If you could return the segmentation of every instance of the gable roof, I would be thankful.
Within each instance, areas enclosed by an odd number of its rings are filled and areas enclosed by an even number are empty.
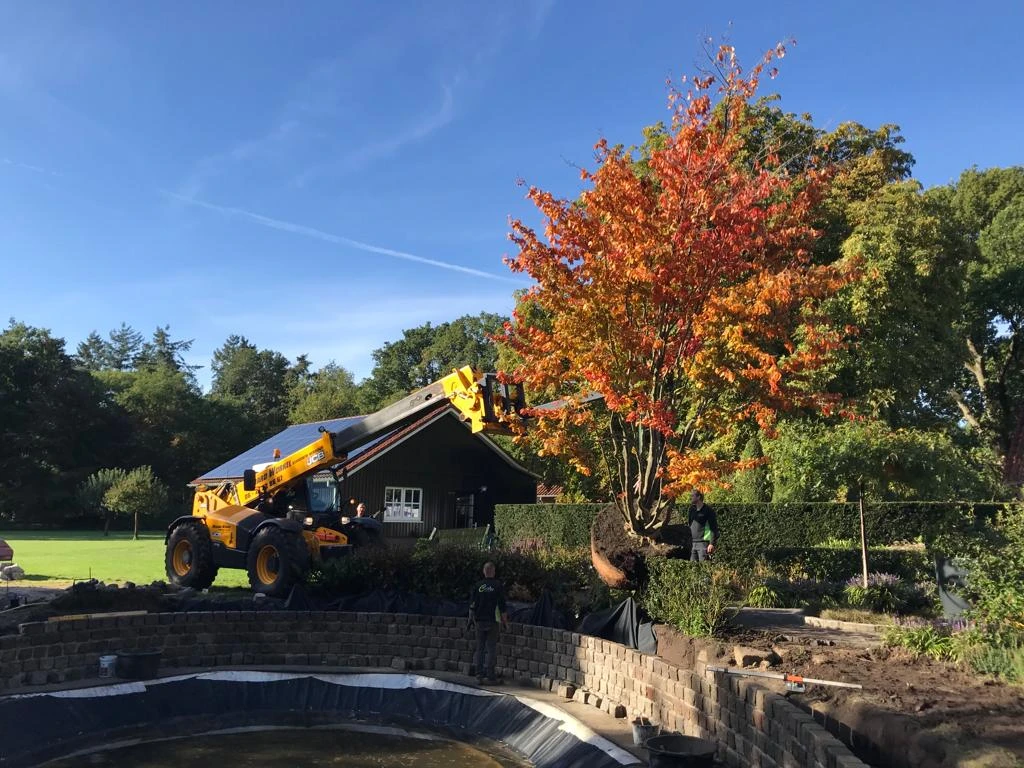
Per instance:
[[[281,432],[265,440],[241,454],[206,472],[194,480],[192,484],[204,483],[209,484],[228,479],[240,479],[246,469],[250,469],[256,464],[274,461],[273,452],[275,448],[280,449],[282,456],[287,456],[302,447],[311,443],[318,438],[321,426],[330,431],[339,431],[362,421],[366,416],[350,417],[292,425]],[[349,452],[350,458],[372,447],[375,442],[384,439],[389,435],[385,435]]]
[[[240,480],[246,469],[250,469],[256,464],[272,461],[274,448],[279,448],[283,457],[318,439],[321,426],[328,431],[338,431],[363,421],[364,415],[330,420],[293,425],[195,479],[190,485],[206,484],[210,485],[226,480]],[[446,416],[460,420],[450,407],[432,412],[404,427],[379,436],[360,446],[349,451],[347,460],[339,465],[350,473],[363,467],[431,424]],[[534,477],[538,477],[519,464],[496,444],[482,433],[475,436],[513,468]]]

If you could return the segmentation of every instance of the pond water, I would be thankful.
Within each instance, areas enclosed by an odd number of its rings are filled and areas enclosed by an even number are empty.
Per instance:
[[[419,768],[439,768],[451,766],[470,768],[518,768],[527,764],[523,761],[463,743],[425,734],[412,735],[397,729],[372,728],[370,732],[345,729],[266,729],[185,737],[126,746],[74,756],[46,763],[47,768],[67,768],[85,766],[104,768],[179,768],[183,765],[205,765],[220,768],[249,768],[262,766],[372,768],[387,766],[415,766]]]

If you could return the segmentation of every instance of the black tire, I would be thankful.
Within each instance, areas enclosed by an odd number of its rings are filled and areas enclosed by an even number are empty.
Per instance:
[[[165,570],[170,584],[197,589],[205,589],[211,586],[217,575],[218,569],[214,563],[211,539],[207,528],[202,522],[188,522],[177,525],[171,532],[168,538],[165,555]]]
[[[265,594],[272,597],[286,597],[294,584],[305,579],[309,568],[310,556],[309,550],[301,533],[284,530],[276,526],[268,525],[258,531],[250,547],[247,557],[247,569],[251,589],[255,592]]]

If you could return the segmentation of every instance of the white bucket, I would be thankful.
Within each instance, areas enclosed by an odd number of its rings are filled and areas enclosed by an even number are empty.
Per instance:
[[[98,677],[105,678],[113,677],[117,659],[117,655],[105,655],[99,657],[99,670]]]

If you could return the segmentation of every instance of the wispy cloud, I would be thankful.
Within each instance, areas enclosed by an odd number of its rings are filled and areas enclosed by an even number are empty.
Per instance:
[[[292,180],[293,185],[303,186],[316,177],[333,172],[350,172],[362,169],[377,161],[394,155],[406,146],[423,140],[449,124],[455,118],[455,93],[463,78],[458,76],[452,84],[442,86],[442,96],[440,105],[436,110],[417,119],[409,126],[385,138],[367,144],[345,154],[336,161],[316,164],[305,169]]]
[[[431,266],[460,273],[492,280],[521,284],[521,280],[435,259],[420,256],[406,252],[371,244],[303,225],[266,216],[239,208],[218,205],[162,189],[161,193],[177,201],[225,215],[243,218],[266,227],[364,251]]]
[[[37,166],[19,162],[6,158],[0,158],[0,164],[1,164],[45,175],[58,177],[63,174]]]
[[[187,176],[178,186],[178,194],[188,198],[201,194],[207,183],[225,173],[235,166],[272,154],[295,134],[300,125],[299,121],[285,116],[277,125],[264,135],[241,141],[224,151],[203,158],[197,162]]]
[[[536,39],[540,34],[554,5],[555,0],[530,0],[529,4],[530,12],[530,31],[531,39]]]

